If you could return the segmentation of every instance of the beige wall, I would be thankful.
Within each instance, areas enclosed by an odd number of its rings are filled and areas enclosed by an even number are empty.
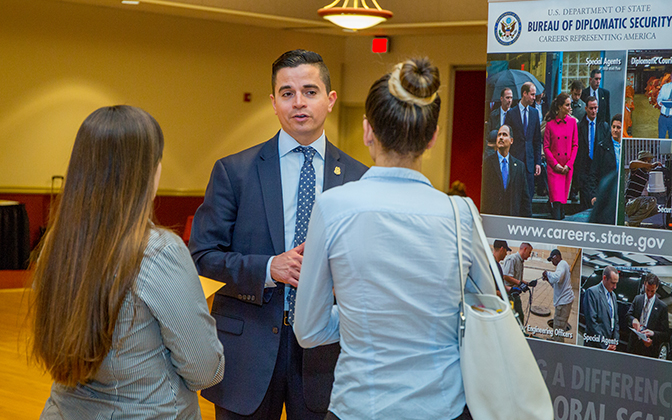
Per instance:
[[[389,70],[396,63],[415,56],[427,56],[439,68],[442,81],[440,92],[442,106],[439,122],[440,126],[439,139],[434,147],[423,156],[422,172],[427,176],[436,188],[446,191],[449,172],[449,147],[451,143],[453,98],[451,88],[455,69],[480,67],[485,69],[486,61],[486,41],[485,30],[470,33],[423,36],[396,36],[391,38],[391,52],[383,55],[371,54],[371,39],[367,37],[354,37],[346,39],[346,58],[343,76],[345,81],[341,98],[349,105],[359,105],[363,107],[370,85]],[[457,103],[461,100],[482,100],[482,98],[458,98]],[[342,145],[346,146],[355,142],[343,140]],[[361,124],[361,114],[353,124]],[[474,169],[480,171],[480,166]]]
[[[270,91],[270,65],[279,54],[293,48],[314,49],[322,54],[332,73],[332,84],[339,94],[339,100],[356,108],[362,106],[370,84],[399,59],[416,55],[427,55],[437,63],[446,82],[456,66],[485,65],[485,35],[393,36],[392,53],[382,56],[370,53],[370,37],[338,37],[234,25],[115,9],[41,0],[2,0],[0,11],[0,51],[3,86],[0,104],[0,192],[47,191],[52,175],[64,175],[76,132],[83,119],[97,107],[118,103],[142,107],[156,117],[164,130],[166,140],[163,175],[160,188],[164,193],[200,194],[205,189],[214,160],[272,137],[279,127],[268,98]],[[450,90],[444,87],[441,94],[443,100],[441,140],[425,160],[423,170],[437,187],[443,189],[447,174],[446,151],[449,140]],[[350,117],[340,122],[338,105],[325,127],[330,139],[339,145],[339,127],[348,127]],[[252,92],[252,102],[243,102],[244,92]],[[351,148],[358,147],[360,142],[353,141]]]
[[[64,175],[77,128],[87,115],[100,106],[121,103],[142,107],[155,116],[163,128],[166,139],[161,190],[203,192],[214,161],[220,157],[246,148],[271,137],[280,128],[269,101],[271,63],[285,50],[301,47],[320,51],[331,69],[334,87],[340,88],[344,46],[341,38],[231,25],[221,23],[57,2],[4,0],[0,10],[0,51],[3,86],[0,104],[0,190],[48,188],[52,175]],[[338,137],[338,108],[327,124],[327,131]],[[243,103],[243,92],[252,92],[252,102]]]

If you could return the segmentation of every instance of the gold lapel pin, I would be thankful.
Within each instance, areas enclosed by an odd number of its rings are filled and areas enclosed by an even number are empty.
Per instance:
[[[341,168],[337,166],[337,167],[334,168],[334,174],[336,175],[340,175],[341,173]]]

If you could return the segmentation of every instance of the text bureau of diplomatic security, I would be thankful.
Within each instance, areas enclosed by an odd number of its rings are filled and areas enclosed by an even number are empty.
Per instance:
[[[561,20],[548,20],[532,21],[528,23],[528,32],[547,32],[563,30],[567,31],[572,30],[599,30],[651,28],[668,28],[672,26],[672,15],[668,16],[642,16],[636,17],[582,19],[559,21]]]

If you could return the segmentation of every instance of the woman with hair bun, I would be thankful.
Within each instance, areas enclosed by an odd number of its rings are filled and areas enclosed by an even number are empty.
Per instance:
[[[297,296],[294,328],[299,343],[307,348],[339,341],[341,346],[327,419],[468,419],[461,375],[458,342],[459,307],[460,301],[456,229],[461,228],[464,235],[465,272],[475,279],[491,279],[476,285],[485,293],[495,294],[485,253],[474,227],[467,201],[459,203],[461,226],[456,226],[454,212],[447,195],[433,188],[429,180],[420,173],[423,153],[434,145],[437,139],[440,104],[438,69],[426,59],[414,59],[398,64],[391,72],[374,83],[368,94],[364,122],[364,141],[375,163],[360,180],[325,192],[316,199],[310,220]]]
[[[128,106],[99,108],[85,119],[76,136],[60,200],[40,248],[33,281],[32,332],[32,357],[52,376],[54,383],[40,418],[77,420],[122,418],[129,419],[201,419],[196,391],[220,382],[224,372],[223,348],[217,337],[214,319],[210,316],[197,273],[185,244],[176,235],[153,224],[153,202],[159,182],[164,141],[161,128],[153,117],[141,109]]]
[[[552,217],[558,221],[565,218],[563,205],[567,203],[571,186],[574,164],[578,151],[578,139],[577,120],[571,116],[571,97],[565,93],[560,93],[551,104],[550,109],[545,119],[547,121],[543,144],[547,165],[547,173],[549,196],[549,200],[552,210]]]

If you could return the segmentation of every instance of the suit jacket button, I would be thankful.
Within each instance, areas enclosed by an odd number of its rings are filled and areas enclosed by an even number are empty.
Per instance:
[[[242,300],[243,299],[243,295],[241,294],[239,294],[238,297],[239,300]]]
[[[272,331],[274,334],[278,334],[279,330],[277,327],[273,327]]]
[[[251,297],[251,301],[254,301],[255,299],[255,295],[252,295]]]

